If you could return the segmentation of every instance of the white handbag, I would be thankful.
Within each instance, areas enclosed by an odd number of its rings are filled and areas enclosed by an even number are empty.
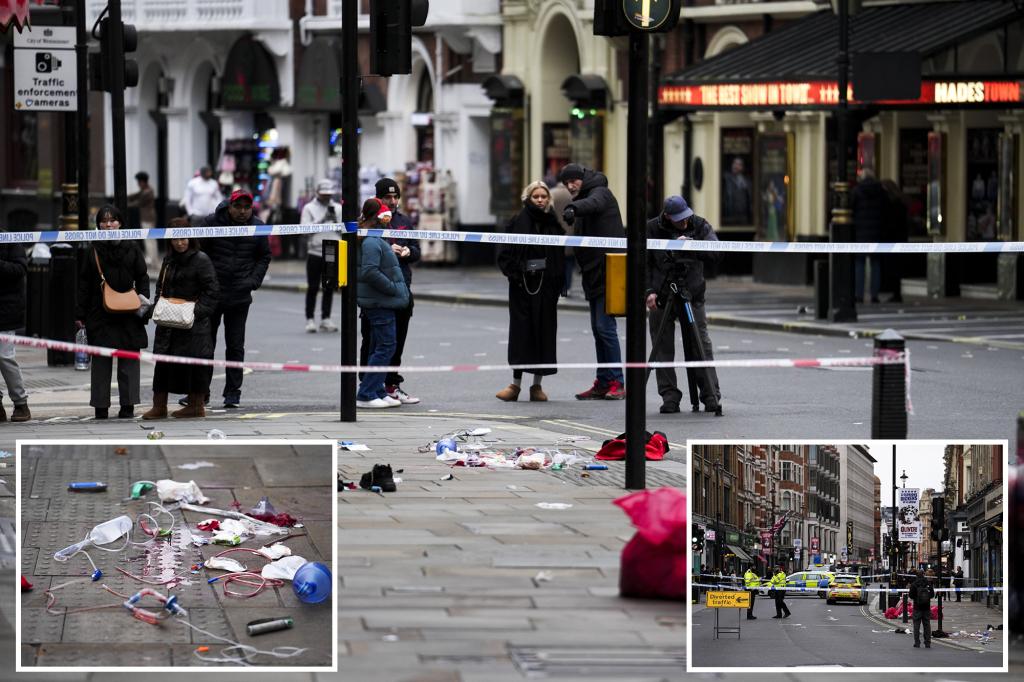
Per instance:
[[[176,329],[191,329],[195,319],[195,302],[177,298],[160,296],[155,305],[152,317],[154,323],[158,326]],[[163,292],[163,278],[160,285]],[[166,275],[166,268],[163,275],[164,279]]]

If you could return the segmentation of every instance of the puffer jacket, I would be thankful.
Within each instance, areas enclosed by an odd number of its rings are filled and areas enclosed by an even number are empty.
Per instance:
[[[712,266],[720,262],[722,256],[720,252],[708,251],[675,251],[647,249],[647,294],[654,293],[660,297],[667,296],[666,279],[670,275],[674,277],[673,281],[684,284],[689,291],[693,302],[704,302],[706,284],[704,271],[706,265]],[[687,229],[681,234],[694,240],[718,241],[716,234],[710,224],[704,218],[694,215],[689,218]],[[676,239],[675,233],[666,222],[666,218],[663,214],[647,222],[647,238],[652,239]],[[659,299],[659,304],[664,305],[666,301]]]
[[[25,327],[27,261],[26,251],[23,244],[1,244],[0,249],[0,331],[12,331]]]
[[[271,259],[268,237],[247,236],[243,237],[214,237],[201,239],[201,246],[212,262],[217,275],[220,291],[220,307],[231,307],[252,304],[252,292],[260,287],[267,272]],[[220,202],[215,212],[198,221],[194,227],[261,225],[266,224],[253,214],[249,221],[242,225],[232,222],[228,214],[229,201]]]
[[[567,206],[574,208],[576,220],[573,227],[577,236],[625,238],[625,234],[618,202],[608,187],[608,182],[605,174],[586,168],[578,196]],[[605,287],[605,255],[615,250],[588,247],[575,249],[575,255],[582,271],[582,281],[586,299],[591,300],[604,295]]]
[[[363,238],[360,248],[357,296],[358,305],[362,308],[381,308],[398,310],[407,307],[409,299],[409,290],[397,258],[387,243],[382,238],[370,236]]]
[[[156,326],[153,350],[156,353],[208,359],[214,356],[214,343],[210,333],[211,319],[216,309],[219,292],[219,286],[214,268],[207,254],[197,250],[190,250],[180,254],[172,250],[165,258],[157,283],[155,299],[160,297],[177,298],[195,302],[194,312],[195,316],[192,328],[187,330]]]
[[[134,350],[145,348],[148,344],[148,338],[143,319],[134,313],[108,313],[103,306],[100,275],[96,259],[97,253],[106,282],[116,291],[127,292],[133,288],[141,296],[150,298],[150,283],[144,256],[140,247],[133,241],[121,240],[114,242],[97,241],[87,253],[79,278],[75,320],[84,321],[89,343],[93,345]]]

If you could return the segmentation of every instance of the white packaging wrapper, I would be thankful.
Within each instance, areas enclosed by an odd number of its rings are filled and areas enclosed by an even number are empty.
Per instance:
[[[272,545],[260,548],[258,551],[272,561],[291,555],[291,549],[281,543],[276,543]]]
[[[264,566],[260,574],[265,578],[273,578],[291,581],[299,568],[308,562],[305,558],[293,555],[283,557]]]
[[[220,529],[223,531],[227,531],[233,534],[241,536],[247,534],[249,531],[248,525],[241,521],[233,519],[224,519],[220,521]]]
[[[204,566],[208,568],[222,570],[232,572],[241,572],[246,571],[246,567],[236,560],[226,557],[211,557],[204,562]]]
[[[186,483],[178,482],[167,479],[156,481],[157,494],[160,500],[164,502],[183,502],[191,504],[205,504],[209,502],[209,498],[203,495],[197,484],[193,480]]]
[[[535,453],[520,455],[516,461],[516,466],[523,469],[542,469],[545,465],[546,458],[544,453],[535,452]]]

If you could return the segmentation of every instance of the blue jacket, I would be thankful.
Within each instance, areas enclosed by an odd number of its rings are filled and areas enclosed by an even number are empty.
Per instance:
[[[407,307],[409,299],[409,290],[397,258],[387,243],[382,238],[369,236],[362,240],[360,251],[357,295],[358,305],[363,308],[401,309]]]

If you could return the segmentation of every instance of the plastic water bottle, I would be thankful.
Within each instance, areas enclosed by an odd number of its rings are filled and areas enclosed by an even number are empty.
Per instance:
[[[297,597],[305,603],[320,603],[329,597],[332,591],[333,578],[330,569],[321,562],[307,562],[298,569],[292,580],[293,590]]]
[[[457,452],[458,450],[457,444],[454,438],[446,437],[436,442],[435,451],[437,455],[441,455],[447,452]]]
[[[74,356],[74,366],[75,370],[84,371],[90,369],[90,356],[85,352],[81,350],[76,350]],[[79,345],[88,345],[87,335],[85,328],[81,328],[76,332],[75,343]]]

